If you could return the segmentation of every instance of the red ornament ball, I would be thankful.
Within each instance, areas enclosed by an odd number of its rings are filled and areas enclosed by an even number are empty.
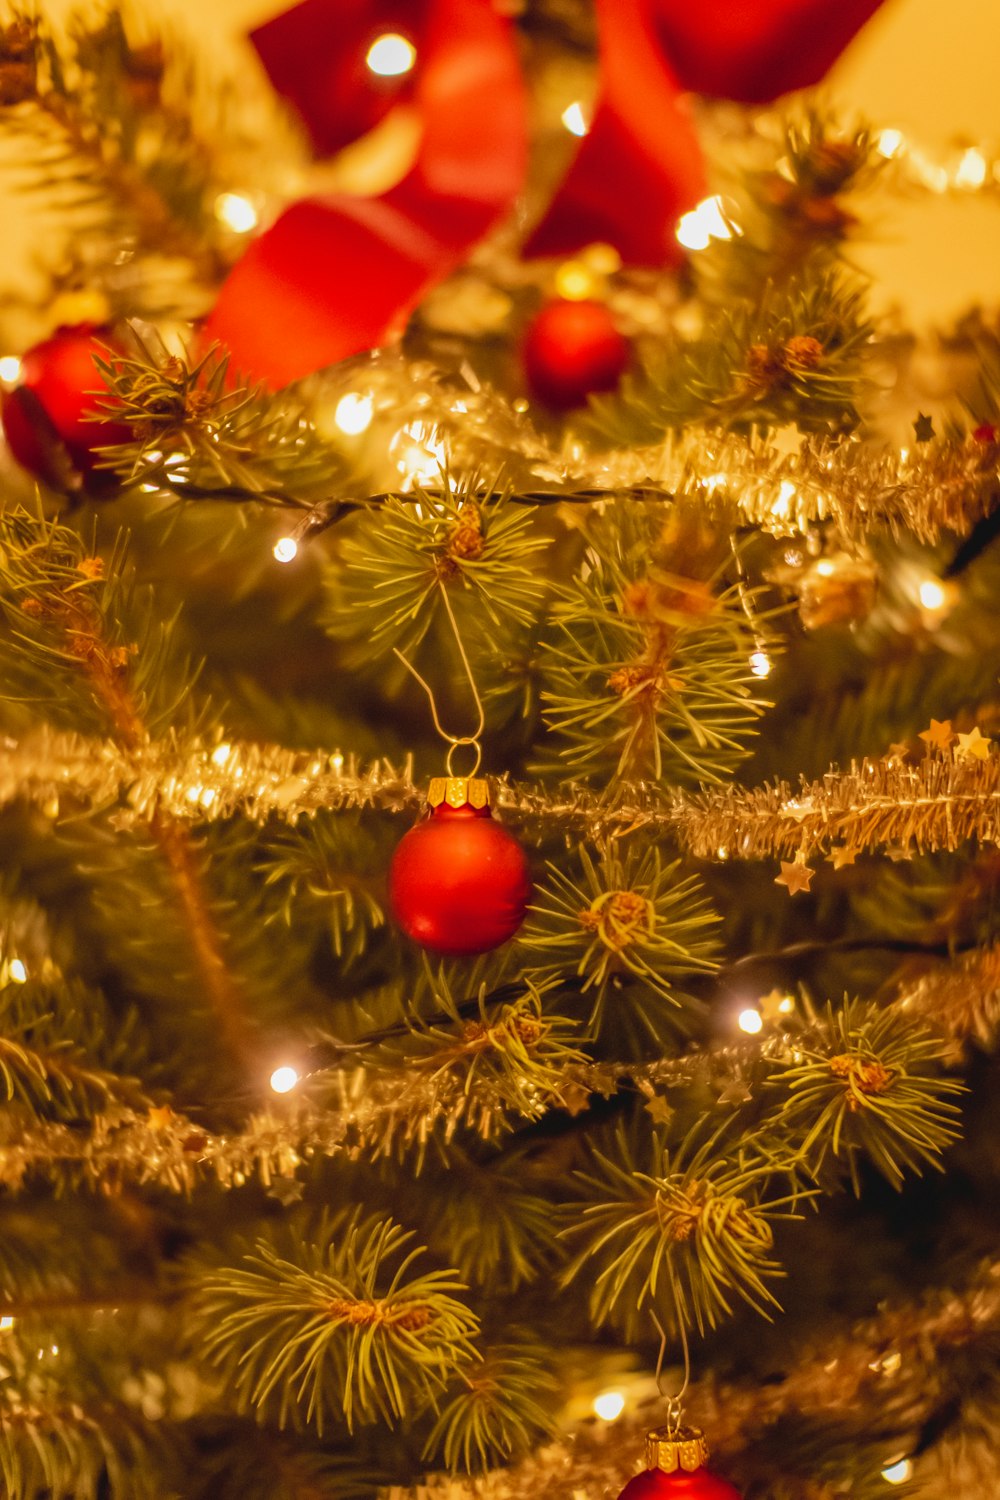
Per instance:
[[[488,808],[441,805],[403,837],[395,852],[390,869],[389,888],[391,906],[397,923],[409,937],[432,952],[452,956],[471,956],[492,950],[511,938],[523,922],[532,890],[527,854],[510,832],[492,819]]]
[[[583,404],[591,393],[610,391],[616,387],[630,360],[630,343],[617,329],[607,307],[601,303],[587,300],[557,300],[544,307],[528,328],[523,345],[524,367],[530,390],[536,398],[554,410],[567,410]]]
[[[734,1486],[714,1475],[703,1465],[690,1472],[679,1470],[669,1474],[658,1468],[648,1469],[640,1473],[628,1482],[622,1491],[619,1500],[741,1500],[739,1492]]]
[[[107,420],[83,420],[94,413],[102,384],[93,359],[115,345],[112,336],[105,330],[86,324],[58,330],[53,336],[34,346],[22,358],[18,383],[0,398],[0,418],[9,447],[16,460],[37,478],[49,484],[59,484],[65,477],[66,462],[91,485],[112,482],[104,472],[95,469],[97,448],[130,441],[133,435],[129,424]]]

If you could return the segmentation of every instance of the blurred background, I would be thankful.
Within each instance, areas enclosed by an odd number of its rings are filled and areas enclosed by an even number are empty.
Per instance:
[[[880,127],[896,127],[935,156],[950,148],[1000,142],[1000,90],[997,85],[997,60],[1000,55],[1000,4],[985,0],[888,0],[843,56],[829,77],[828,98],[846,116],[862,114]],[[894,201],[883,209],[884,220],[875,222],[857,254],[874,275],[876,312],[897,308],[902,320],[919,332],[945,326],[974,304],[995,306],[1000,187],[995,200],[985,193],[940,202],[924,193],[912,202]],[[288,7],[268,0],[135,0],[129,9],[151,28],[167,27],[185,35],[197,53],[204,53],[211,75],[262,86],[262,72],[243,35],[250,27]],[[0,223],[3,229],[0,301],[26,280],[33,250],[43,244],[47,230],[44,207],[24,202],[0,159]],[[66,0],[45,0],[45,13],[55,17],[71,9]]]

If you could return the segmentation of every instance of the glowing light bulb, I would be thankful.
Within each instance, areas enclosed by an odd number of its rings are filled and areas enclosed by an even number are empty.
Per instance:
[[[249,233],[258,225],[258,213],[253,203],[243,195],[231,192],[224,192],[217,196],[214,206],[216,218],[228,228],[237,233]]]
[[[780,1002],[778,1008],[781,1013],[788,1014],[794,1011],[795,1007],[795,999],[791,996],[786,996]]]
[[[27,971],[23,962],[17,958],[13,958],[9,964],[9,976],[12,982],[22,984],[27,981]]]
[[[722,200],[717,194],[703,200],[692,210],[681,216],[675,234],[680,244],[689,250],[704,250],[713,239],[730,240],[740,230],[724,213]]]
[[[835,564],[828,559],[821,559],[816,565],[816,572],[819,576],[826,577],[831,577],[835,572]]]
[[[618,1419],[623,1413],[626,1403],[624,1394],[617,1390],[608,1390],[599,1394],[593,1401],[593,1410],[600,1419],[606,1422],[612,1422]]]
[[[338,401],[334,415],[335,424],[345,434],[355,436],[364,432],[369,426],[372,420],[374,404],[372,396],[354,392],[348,392]]]
[[[395,77],[404,75],[412,70],[416,61],[416,49],[407,38],[397,33],[386,33],[377,38],[369,48],[365,61],[370,71],[380,77]]]
[[[759,678],[765,678],[769,675],[772,668],[771,660],[765,651],[757,650],[750,655],[749,663],[752,674]]]
[[[759,1011],[754,1008],[746,1008],[738,1015],[738,1025],[743,1032],[752,1035],[758,1034],[763,1028],[763,1019]]]
[[[561,119],[564,126],[568,132],[580,138],[585,137],[589,132],[590,124],[581,101],[574,101],[562,112]]]
[[[881,1476],[883,1480],[892,1485],[898,1485],[906,1483],[913,1475],[913,1463],[907,1458],[903,1458],[882,1471]]]
[[[987,174],[987,163],[982,153],[974,147],[965,151],[956,169],[954,176],[955,183],[958,187],[970,190],[981,188],[985,182]]]
[[[16,355],[0,357],[0,382],[14,384],[18,380],[21,369],[21,361]]]
[[[270,1078],[270,1087],[275,1093],[284,1094],[293,1090],[300,1080],[300,1076],[295,1068],[289,1065],[285,1065],[275,1069]]]
[[[15,1319],[9,1315],[0,1316],[0,1331],[8,1331],[14,1327]]]
[[[921,606],[926,610],[934,612],[941,610],[946,602],[946,590],[937,579],[925,579],[919,585],[918,594]]]
[[[598,286],[598,279],[586,265],[579,260],[567,261],[558,269],[555,279],[555,287],[559,296],[568,300],[584,300],[592,297]]]
[[[298,544],[293,537],[282,537],[273,545],[273,555],[277,561],[284,564],[292,561],[298,553]]]
[[[217,766],[222,767],[226,764],[232,753],[232,746],[224,742],[217,747],[212,753],[211,758],[212,762]]]
[[[877,149],[882,156],[888,159],[899,153],[904,143],[904,136],[900,130],[893,128],[887,128],[880,132],[877,142]]]

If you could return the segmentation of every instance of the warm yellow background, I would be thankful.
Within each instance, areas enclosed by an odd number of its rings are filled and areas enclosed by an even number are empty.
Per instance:
[[[936,154],[957,140],[1000,144],[1000,0],[889,0],[843,57],[829,80],[829,94],[839,106],[860,111],[879,125],[899,126]],[[1000,184],[996,197],[980,194],[976,201],[880,202],[870,243],[858,253],[875,271],[881,308],[897,302],[908,321],[918,327],[942,324],[977,300],[991,305],[1000,300]],[[135,0],[135,8],[154,21],[166,20],[187,29],[212,57],[240,63],[240,36],[247,27],[285,7],[274,0]],[[17,275],[31,237],[44,232],[19,201],[3,195],[0,170],[0,226],[4,253],[0,259],[0,295]],[[44,9],[64,8],[65,0],[41,0]],[[248,53],[241,66],[255,66]]]

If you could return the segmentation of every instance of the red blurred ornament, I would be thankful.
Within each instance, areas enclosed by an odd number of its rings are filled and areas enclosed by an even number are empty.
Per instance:
[[[741,1500],[738,1490],[728,1482],[711,1473],[707,1468],[708,1448],[702,1433],[696,1428],[660,1428],[647,1433],[646,1442],[647,1469],[630,1480],[622,1490],[619,1500]]]
[[[17,384],[0,398],[0,417],[9,448],[17,461],[37,478],[59,489],[98,488],[115,483],[112,476],[95,468],[97,448],[131,441],[133,434],[130,425],[108,419],[86,420],[97,412],[97,399],[104,388],[93,359],[115,345],[111,333],[87,323],[59,330],[23,355]]]
[[[618,330],[606,306],[596,301],[559,299],[545,306],[530,325],[524,338],[523,355],[526,376],[533,396],[554,410],[567,410],[583,404],[590,394],[614,390],[631,359],[630,343]]]
[[[391,864],[389,880],[390,903],[397,923],[411,939],[435,953],[452,956],[470,956],[490,951],[510,939],[523,922],[532,890],[527,854],[510,832],[491,818],[486,781],[458,778],[435,778],[427,792],[432,814],[412,828],[399,843]]]
[[[980,443],[989,444],[993,443],[997,441],[997,429],[992,423],[984,422],[975,427],[972,432],[973,439]]]

